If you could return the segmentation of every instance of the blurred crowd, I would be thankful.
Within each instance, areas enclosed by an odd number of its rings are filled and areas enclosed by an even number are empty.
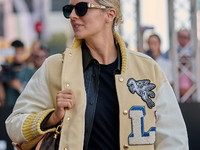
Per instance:
[[[179,87],[180,97],[181,97],[191,88],[192,84],[193,84],[190,76],[191,72],[191,66],[190,62],[191,54],[190,35],[190,33],[189,31],[185,29],[181,29],[181,30],[177,32],[177,39],[178,43],[174,45],[177,45],[177,49],[174,50],[177,51],[177,58],[180,60],[181,66],[184,66],[184,71],[180,69],[179,70]],[[174,81],[174,73],[173,75],[174,69],[174,65],[169,57],[169,51],[165,52],[166,53],[161,53],[161,48],[160,50],[161,45],[161,41],[160,37],[156,34],[151,34],[153,35],[150,35],[147,41],[148,45],[148,50],[146,50],[146,54],[153,58],[158,64],[164,72],[172,87],[173,89]],[[191,101],[191,97],[189,97],[187,101]]]
[[[43,44],[38,40],[35,41],[32,46],[30,54],[29,54],[27,58],[25,47],[23,41],[18,40],[14,40],[11,44],[9,49],[3,50],[7,52],[5,52],[1,51],[0,65],[0,107],[8,106],[9,107],[13,107],[17,99],[20,94],[24,89],[29,80],[35,72],[36,70],[40,68],[44,61],[49,55],[49,53],[48,46]]]

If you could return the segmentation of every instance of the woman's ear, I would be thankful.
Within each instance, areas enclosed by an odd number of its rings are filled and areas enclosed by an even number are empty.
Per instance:
[[[112,22],[113,22],[114,18],[116,17],[116,13],[115,9],[111,8],[107,10],[107,15],[106,22],[109,22],[107,23]]]

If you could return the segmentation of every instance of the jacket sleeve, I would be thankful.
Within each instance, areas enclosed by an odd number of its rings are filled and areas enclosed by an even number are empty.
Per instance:
[[[54,105],[50,94],[47,82],[46,74],[46,70],[45,63],[43,63],[42,67],[34,74],[28,83],[26,87],[22,93],[17,100],[12,113],[11,114],[7,119],[5,123],[6,125],[7,132],[12,141],[19,143],[26,142],[24,141],[29,141],[42,134],[50,130],[55,130],[55,128],[50,129],[46,131],[42,131],[40,126],[42,122],[48,114],[55,110],[55,106]]]
[[[156,131],[156,135],[155,150],[173,150],[171,149],[178,150],[188,150],[188,140],[186,128],[180,109],[177,101],[173,91],[169,83],[170,82],[164,82],[161,86],[157,92],[156,105],[157,114]]]

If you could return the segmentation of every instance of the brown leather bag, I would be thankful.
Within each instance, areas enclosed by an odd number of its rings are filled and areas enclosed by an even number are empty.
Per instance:
[[[13,146],[17,148],[17,150],[58,150],[59,147],[60,135],[62,124],[57,127],[56,131],[50,131],[30,141],[22,143],[21,145],[17,143],[13,142],[12,143]]]

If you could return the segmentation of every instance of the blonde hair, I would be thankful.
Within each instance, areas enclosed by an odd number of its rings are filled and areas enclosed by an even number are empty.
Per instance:
[[[109,7],[114,8],[116,12],[116,16],[113,23],[113,29],[114,31],[114,27],[122,23],[122,16],[120,4],[120,0],[95,0],[95,3],[96,1],[99,5],[103,5]]]

